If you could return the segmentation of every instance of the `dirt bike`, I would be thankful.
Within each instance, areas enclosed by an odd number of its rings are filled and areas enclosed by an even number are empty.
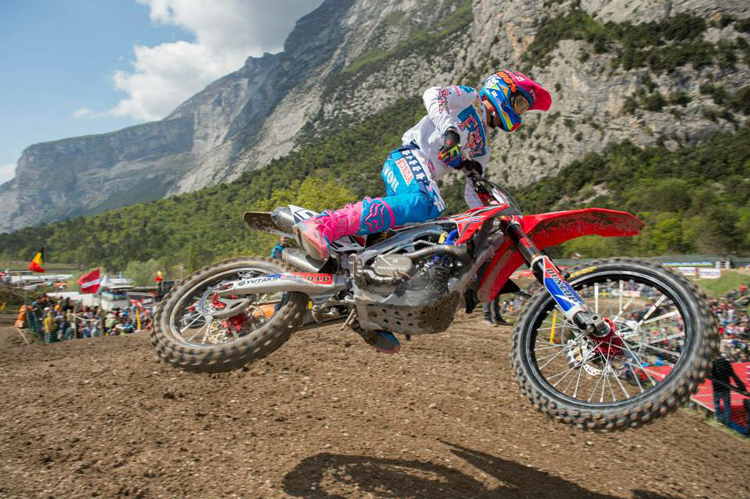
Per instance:
[[[614,430],[637,427],[661,417],[686,402],[706,376],[718,346],[718,329],[704,294],[687,278],[650,261],[622,258],[595,260],[563,273],[543,249],[584,235],[633,236],[645,225],[633,215],[624,212],[594,208],[524,216],[509,192],[474,172],[469,173],[483,206],[443,219],[396,228],[366,237],[347,237],[331,243],[331,258],[325,262],[314,261],[298,248],[285,248],[281,260],[253,257],[231,259],[202,269],[182,280],[162,301],[155,315],[152,342],[160,357],[169,364],[191,371],[206,372],[228,371],[270,354],[288,340],[309,315],[317,322],[338,319],[370,342],[378,330],[406,336],[446,332],[461,305],[469,313],[481,302],[491,301],[498,294],[518,291],[510,275],[525,263],[543,288],[527,302],[512,334],[511,362],[522,391],[540,411],[562,422],[589,429]],[[293,224],[317,214],[297,206],[279,207],[273,213],[247,212],[244,219],[251,228],[291,237]]]

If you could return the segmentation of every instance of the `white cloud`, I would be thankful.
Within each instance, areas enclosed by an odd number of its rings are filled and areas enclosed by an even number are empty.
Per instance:
[[[5,164],[0,164],[0,184],[2,184],[13,178],[15,174],[16,163],[9,163]]]
[[[89,116],[93,114],[93,110],[86,108],[79,108],[81,109],[77,109],[74,113],[74,117],[77,118],[81,118]]]
[[[150,19],[157,23],[179,26],[195,35],[195,42],[181,41],[151,47],[135,44],[132,70],[119,70],[113,76],[115,88],[127,94],[108,114],[118,116],[128,116],[140,120],[154,120],[162,118],[185,100],[213,81],[241,67],[248,56],[259,56],[266,52],[277,52],[283,48],[283,43],[298,18],[316,8],[323,0],[278,0],[272,3],[265,0],[136,0],[150,8]]]

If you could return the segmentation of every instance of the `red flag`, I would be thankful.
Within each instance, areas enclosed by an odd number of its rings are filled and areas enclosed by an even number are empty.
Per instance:
[[[100,276],[100,269],[98,268],[93,271],[86,274],[80,277],[78,281],[81,287],[81,293],[96,293],[99,289],[101,281]]]
[[[42,266],[45,264],[43,263],[44,257],[44,247],[38,252],[37,252],[32,260],[28,265],[28,269],[33,272],[44,273],[45,269]]]

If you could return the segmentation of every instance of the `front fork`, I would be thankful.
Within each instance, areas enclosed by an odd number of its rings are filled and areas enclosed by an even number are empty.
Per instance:
[[[502,221],[503,232],[512,240],[536,278],[549,293],[568,319],[579,328],[589,334],[600,338],[609,334],[611,330],[610,325],[596,313],[591,311],[580,296],[562,276],[557,268],[549,257],[541,252],[523,230],[520,224],[512,219]]]

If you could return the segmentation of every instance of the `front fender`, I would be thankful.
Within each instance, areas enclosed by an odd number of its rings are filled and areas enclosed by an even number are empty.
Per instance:
[[[519,217],[522,228],[540,250],[580,237],[590,235],[599,235],[605,237],[632,236],[638,234],[645,224],[636,217],[626,212],[597,208],[585,209],[530,215]],[[523,257],[515,248],[511,240],[508,237],[494,256],[480,282],[478,293],[480,301],[487,302],[493,299],[516,269],[524,263]]]

